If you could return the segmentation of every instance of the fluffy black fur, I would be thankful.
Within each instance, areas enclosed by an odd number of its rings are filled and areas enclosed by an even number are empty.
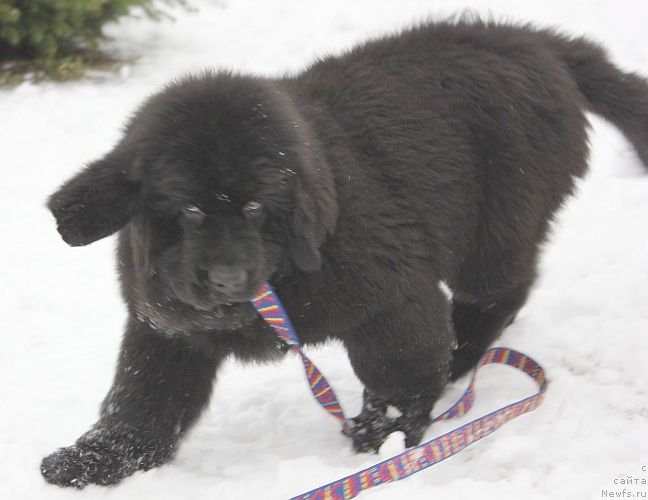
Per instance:
[[[620,71],[609,62],[603,50],[585,39],[570,39],[545,30],[477,22],[428,24],[361,45],[342,56],[324,58],[297,76],[267,80],[218,71],[186,78],[171,84],[144,103],[131,120],[120,143],[104,158],[89,165],[48,200],[63,239],[71,245],[85,245],[119,230],[118,262],[129,318],[114,382],[95,425],[73,445],[44,458],[41,471],[47,480],[60,485],[113,484],[137,470],[165,463],[207,402],[218,365],[230,354],[246,360],[279,359],[286,350],[247,302],[266,279],[276,287],[305,344],[336,338],[345,344],[354,370],[366,388],[363,411],[355,420],[353,443],[358,451],[375,450],[392,430],[404,430],[408,445],[417,445],[429,423],[432,407],[448,381],[469,371],[489,344],[512,322],[534,282],[539,249],[554,215],[587,167],[587,109],[600,114],[617,125],[634,145],[643,163],[648,164],[648,83],[637,75]],[[387,418],[387,405],[396,406],[403,414],[398,419]],[[455,293],[451,299],[442,291],[442,281]]]

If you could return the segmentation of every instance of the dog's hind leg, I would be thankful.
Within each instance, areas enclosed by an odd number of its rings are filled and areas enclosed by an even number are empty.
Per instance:
[[[451,309],[449,300],[435,285],[424,293],[372,318],[347,338],[345,342],[354,371],[365,386],[363,410],[355,419],[351,432],[354,449],[358,451],[376,451],[391,432],[404,431],[407,447],[419,444],[426,429],[431,421],[430,414],[434,404],[446,385],[454,336],[450,319]]]
[[[489,299],[472,302],[463,301],[455,299],[452,312],[452,319],[457,341],[457,346],[453,353],[450,374],[451,380],[455,380],[473,369],[486,350],[501,334],[505,328],[511,324],[528,297],[530,284],[523,284]]]

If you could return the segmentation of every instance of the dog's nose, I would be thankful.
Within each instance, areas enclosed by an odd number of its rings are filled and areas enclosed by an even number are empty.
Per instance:
[[[228,292],[237,291],[243,288],[247,281],[247,272],[239,266],[221,265],[214,265],[209,268],[208,275],[210,284],[218,290],[222,292]]]

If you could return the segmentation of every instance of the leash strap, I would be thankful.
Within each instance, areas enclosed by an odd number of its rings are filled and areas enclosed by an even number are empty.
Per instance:
[[[324,376],[303,351],[301,344],[294,328],[277,295],[267,282],[262,287],[253,300],[253,304],[257,311],[287,345],[290,349],[298,354],[302,361],[309,386],[314,397],[325,410],[341,423],[344,433],[350,433],[349,423],[333,390]]]
[[[532,395],[465,424],[454,430],[363,470],[295,497],[291,500],[314,500],[318,499],[345,500],[353,498],[365,490],[378,485],[400,480],[446,459],[478,440],[489,435],[507,422],[536,408],[543,400],[548,385],[543,368],[530,357],[510,348],[490,348],[482,357],[474,371],[467,389],[459,400],[444,413],[435,418],[432,422],[443,421],[464,415],[472,406],[475,398],[475,383],[478,370],[488,364],[503,364],[522,370],[538,384],[538,391]],[[292,349],[301,356],[312,393],[325,410],[342,423],[344,431],[348,432],[350,426],[330,385],[315,366],[302,351],[297,335],[275,292],[267,283],[262,287],[253,303],[259,313],[264,319]]]

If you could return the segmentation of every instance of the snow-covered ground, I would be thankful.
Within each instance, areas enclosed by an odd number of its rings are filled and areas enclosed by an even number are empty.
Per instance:
[[[518,19],[559,26],[572,33],[588,34],[604,43],[619,65],[648,74],[648,3],[643,0],[545,0],[537,3],[514,0],[229,0],[225,2],[191,0],[197,12],[173,11],[177,21],[160,23],[129,19],[108,29],[115,40],[107,44],[134,61],[115,75],[93,75],[78,82],[29,84],[0,92],[0,207],[3,240],[0,249],[0,334],[0,499],[139,499],[283,499],[375,463],[377,456],[353,454],[334,422],[310,399],[297,358],[290,357],[277,365],[257,367],[229,363],[220,375],[210,407],[169,466],[131,477],[115,488],[88,487],[80,493],[46,485],[37,470],[42,456],[60,446],[69,444],[95,420],[98,405],[110,384],[125,312],[118,297],[113,260],[113,238],[83,248],[69,249],[57,236],[52,218],[43,207],[46,196],[82,164],[106,152],[118,138],[120,126],[141,99],[178,74],[208,66],[223,66],[265,74],[299,69],[315,55],[339,51],[355,42],[430,17],[442,17],[467,7],[496,18]],[[543,364],[552,380],[546,401],[536,412],[523,416],[449,460],[411,478],[362,494],[365,498],[597,499],[607,492],[648,496],[648,486],[637,484],[648,477],[648,179],[631,148],[618,132],[598,119],[593,119],[591,173],[562,215],[542,262],[542,278],[517,322],[507,330],[500,343],[529,353]],[[435,425],[427,434],[428,439],[482,413],[533,391],[532,383],[506,367],[484,368],[475,409],[462,421]],[[359,410],[361,389],[340,345],[311,351],[314,359],[329,378],[350,414]],[[437,411],[451,404],[466,384],[461,380],[447,392]],[[633,485],[621,485],[631,475]]]

